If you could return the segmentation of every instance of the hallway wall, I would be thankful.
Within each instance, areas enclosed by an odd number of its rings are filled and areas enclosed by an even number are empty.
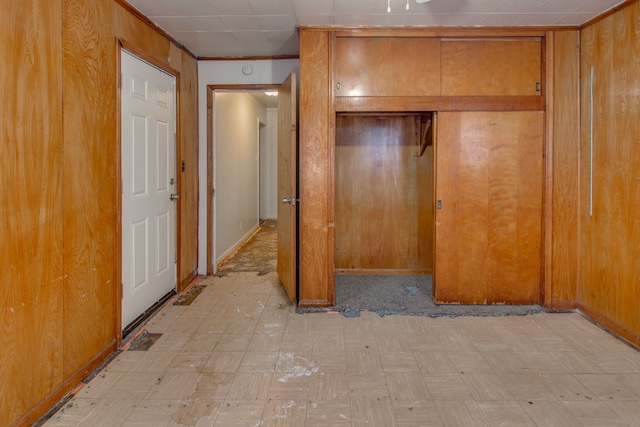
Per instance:
[[[215,94],[214,112],[215,116],[214,160],[215,164],[215,176],[214,180],[215,200],[216,264],[220,262],[259,227],[259,184],[258,177],[259,155],[258,135],[259,129],[258,118],[262,124],[267,122],[266,108],[248,93],[219,92]]]
[[[261,182],[260,197],[260,219],[277,219],[277,138],[278,112],[277,108],[267,108],[267,119],[268,125],[266,129],[266,139],[261,141],[260,178]]]

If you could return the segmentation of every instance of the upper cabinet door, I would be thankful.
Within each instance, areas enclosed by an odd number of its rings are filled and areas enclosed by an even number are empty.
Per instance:
[[[442,78],[442,96],[513,96],[541,95],[541,42],[539,38],[528,38],[526,39],[500,39],[496,40],[484,39],[443,39],[441,43]]]
[[[335,96],[436,96],[440,95],[440,40],[433,38],[386,38],[364,37],[337,37],[335,44]]]

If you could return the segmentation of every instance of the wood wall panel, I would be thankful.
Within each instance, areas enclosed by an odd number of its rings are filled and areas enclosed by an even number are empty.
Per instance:
[[[178,71],[180,86],[178,151],[185,162],[185,172],[180,173],[180,269],[179,283],[193,273],[197,259],[195,240],[197,236],[197,89],[195,60],[159,34],[112,0],[88,2],[64,0],[64,77],[65,213],[65,375],[70,375],[85,364],[92,356],[117,338],[120,319],[118,313],[120,277],[118,212],[119,150],[117,89],[119,59],[116,38],[128,42],[159,64]]]
[[[64,174],[65,235],[64,324],[64,376],[71,376],[96,354],[115,340],[117,336],[118,320],[116,316],[117,290],[120,280],[117,274],[118,257],[117,238],[117,163],[117,125],[116,82],[113,77],[116,69],[116,47],[111,25],[114,3],[105,1],[88,2],[64,1],[63,5],[64,21],[64,149],[65,153]]]
[[[299,234],[300,280],[299,302],[300,306],[322,305],[326,306],[334,304],[333,249],[329,243],[332,224],[329,217],[330,165],[330,113],[332,109],[330,102],[329,54],[330,40],[329,33],[324,31],[300,31],[300,80],[299,179],[300,191]]]
[[[337,270],[380,270],[385,269],[430,271],[432,266],[432,196],[433,179],[431,150],[418,158],[417,153],[420,140],[420,116],[349,116],[337,116],[336,124],[335,197],[335,266]]]
[[[0,194],[0,263],[2,270],[0,283],[0,424],[7,425],[16,421],[32,408],[62,381],[62,298],[63,256],[62,233],[62,89],[61,56],[49,54],[61,50],[61,12],[59,2],[37,2],[17,0],[5,0],[0,5],[0,50],[3,62],[0,68],[0,82],[4,97],[0,105],[0,178],[3,188]]]
[[[335,81],[341,85],[340,91],[336,91],[336,96],[440,96],[440,40],[436,38],[387,38],[337,37],[335,44]]]
[[[176,60],[178,65],[171,63],[172,67],[180,70],[178,94],[179,93],[180,100],[178,107],[179,115],[179,134],[178,141],[179,159],[185,161],[185,171],[180,172],[179,186],[180,200],[179,208],[180,216],[179,246],[178,287],[181,291],[197,276],[198,260],[198,207],[199,199],[198,190],[199,186],[198,181],[199,175],[198,164],[199,160],[198,145],[198,103],[197,62],[189,55],[171,43],[168,57]],[[179,164],[177,170],[181,170]]]
[[[436,149],[436,199],[442,200],[442,209],[436,209],[435,296],[436,301],[469,304],[505,303],[510,304],[539,304],[541,277],[541,242],[543,167],[543,112],[439,113]]]
[[[640,178],[640,122],[638,118],[640,111],[640,98],[637,91],[640,86],[640,65],[637,60],[640,55],[640,4],[636,3],[581,31],[582,48],[581,76],[580,215],[580,287],[578,291],[578,301],[608,326],[636,344],[640,344],[640,317],[638,307],[638,296],[640,292]],[[594,70],[593,103],[595,112],[593,123],[593,163],[591,163],[590,118],[590,70],[592,66]],[[590,170],[593,166],[593,186],[591,187]],[[592,193],[593,197],[592,213],[590,211],[590,197]]]
[[[559,307],[575,304],[578,279],[578,220],[579,200],[578,196],[580,108],[579,77],[579,31],[560,31],[553,34],[553,73],[547,86],[553,86],[553,150],[551,159],[553,174],[547,188],[552,192],[552,249],[551,295],[546,296],[547,304],[552,307]]]
[[[120,271],[118,214],[119,198],[118,61],[117,39],[125,40],[161,64],[180,72],[179,150],[188,165],[181,182],[183,220],[181,224],[181,280],[194,274],[197,261],[197,80],[195,59],[137,18],[113,0],[82,2],[73,0],[39,1],[8,0],[0,6],[0,47],[6,62],[0,70],[0,80],[7,95],[2,105],[1,177],[7,188],[0,194],[1,228],[0,260],[4,266],[0,292],[0,379],[2,400],[0,419],[3,424],[30,425],[113,351],[119,338]]]
[[[539,95],[540,91],[536,91],[536,83],[543,83],[541,79],[541,62],[542,56],[541,43],[539,39],[509,40],[494,40],[482,39],[452,40],[443,40],[441,44],[442,68],[442,88],[441,92],[443,96],[490,96]]]

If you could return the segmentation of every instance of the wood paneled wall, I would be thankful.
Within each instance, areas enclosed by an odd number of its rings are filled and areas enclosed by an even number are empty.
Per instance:
[[[431,273],[433,258],[433,146],[418,157],[421,115],[365,116],[343,115],[336,118],[335,184],[335,268],[338,273],[381,274],[387,272],[398,274]]]
[[[113,0],[79,1],[75,0],[2,1],[0,19],[2,40],[0,45],[5,64],[0,71],[0,80],[8,94],[2,106],[1,178],[10,189],[1,193],[2,229],[0,260],[3,266],[1,289],[0,377],[2,401],[0,420],[8,424],[29,425],[114,350],[119,338],[120,271],[119,188],[119,118],[118,97],[119,63],[117,39],[127,42],[155,61],[179,72],[179,113],[178,148],[180,159],[185,161],[185,172],[180,175],[180,282],[184,284],[195,275],[197,260],[197,61]]]
[[[545,295],[546,305],[551,308],[575,308],[578,277],[578,217],[579,199],[578,195],[580,104],[579,83],[579,31],[556,31],[548,37],[552,45],[548,52],[552,59],[548,63],[553,68],[548,74],[548,101],[551,105],[548,113],[551,117],[547,124],[551,131],[551,176],[547,175],[547,191],[552,193],[545,199],[552,204],[549,208],[552,216],[551,229],[546,231],[551,233],[551,257],[550,274],[547,278],[549,295]]]
[[[300,273],[299,278],[299,300],[301,306],[325,306],[333,304],[334,292],[333,261],[334,257],[333,238],[334,231],[333,220],[333,207],[330,203],[327,188],[333,188],[333,169],[329,170],[330,158],[333,154],[333,148],[326,143],[332,138],[334,124],[329,75],[330,34],[326,31],[305,31],[300,33],[300,48],[299,177],[300,195],[299,238],[300,242],[299,253]]]
[[[62,109],[61,26],[61,2],[10,0],[0,2],[0,50],[3,60],[0,70],[0,83],[3,95],[0,105],[0,178],[3,188],[0,192],[0,264],[2,268],[0,279],[0,425],[10,425],[41,400],[63,380],[63,253]]]
[[[640,67],[637,60],[640,55],[640,3],[635,3],[581,31],[582,52],[581,65],[580,211],[580,261],[578,299],[586,312],[640,346],[640,314],[638,299],[640,292],[640,143],[640,97],[638,92],[640,85]],[[591,118],[591,67],[593,67],[593,122]]]

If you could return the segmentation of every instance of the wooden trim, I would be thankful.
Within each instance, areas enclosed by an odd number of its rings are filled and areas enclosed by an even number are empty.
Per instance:
[[[207,146],[207,192],[206,245],[207,249],[206,256],[206,269],[208,276],[215,273],[213,258],[214,246],[214,216],[213,211],[214,193],[213,195],[214,187],[213,163],[214,161],[213,138],[213,89],[207,85],[207,132],[206,136]]]
[[[389,275],[387,276],[396,275],[400,276],[403,275],[428,275],[432,274],[432,269],[336,269],[335,274],[338,275]]]
[[[435,300],[436,282],[437,276],[436,253],[437,249],[436,244],[436,235],[437,231],[436,222],[436,209],[438,197],[437,188],[437,178],[438,176],[437,171],[438,147],[439,143],[438,138],[438,112],[432,112],[433,158],[432,172],[433,174],[432,181],[432,216],[433,220],[432,225],[432,273],[432,293],[431,295],[434,302]]]
[[[188,286],[190,285],[200,277],[197,272],[197,270],[192,270],[180,283],[180,291],[177,293],[181,293],[186,291]]]
[[[214,135],[215,129],[213,125],[214,109],[214,95],[216,90],[221,91],[240,91],[244,92],[270,90],[279,88],[280,84],[227,84],[225,85],[207,85],[207,133],[206,137],[207,143],[207,192],[206,245],[207,249],[206,260],[206,266],[207,274],[211,275],[216,272],[213,253],[214,251],[214,214],[213,210],[215,185],[214,180]]]
[[[175,161],[176,181],[177,194],[183,194],[184,183],[181,165],[183,160],[183,137],[181,113],[181,98],[180,94],[181,80],[180,72],[174,74],[175,82],[175,90],[174,94],[175,98],[175,133],[175,145],[176,157]],[[179,292],[185,288],[180,280],[182,276],[181,266],[182,254],[182,241],[183,205],[185,202],[185,197],[180,197],[176,202],[176,218],[175,222],[176,226],[175,234],[176,240],[176,292]]]
[[[178,71],[169,65],[169,63],[164,60],[161,60],[149,54],[147,51],[133,43],[123,39],[118,39],[118,43],[120,44],[121,48],[137,56],[144,61],[147,62],[155,67],[160,69],[173,76],[178,77],[179,73]]]
[[[615,322],[604,315],[581,303],[578,303],[578,310],[596,324],[617,337],[626,341],[636,348],[640,346],[640,336],[627,329],[623,326]]]
[[[436,111],[544,111],[546,107],[546,96],[467,96],[459,97],[437,96],[428,97],[336,97],[334,103],[336,112],[405,112]]]
[[[541,305],[548,307],[552,305],[553,239],[553,160],[554,118],[554,81],[544,87],[543,93],[546,97],[545,131],[544,154],[544,172],[542,226],[542,240],[541,255],[542,259],[541,284]],[[549,32],[546,37],[543,59],[546,55],[544,71],[547,77],[540,80],[554,79],[554,32]]]
[[[121,118],[122,114],[122,65],[121,61],[123,44],[120,39],[116,39],[116,70],[114,74],[116,77],[115,93],[116,101],[116,131],[115,157],[114,161],[116,173],[116,195],[115,199],[116,213],[116,232],[114,250],[114,255],[116,276],[119,282],[115,287],[115,315],[116,345],[119,346],[122,341],[122,300],[123,296],[122,263],[122,199],[123,195],[122,180],[122,167],[121,163],[122,157],[122,122]]]
[[[265,90],[276,89],[281,86],[278,84],[227,84],[225,85],[207,85],[207,88],[213,91],[219,90],[220,91],[261,91]]]
[[[198,61],[246,61],[269,60],[278,60],[299,59],[299,55],[276,55],[272,56],[236,56],[232,57],[228,56],[214,57],[197,57]]]
[[[422,27],[418,26],[408,27],[343,27],[299,26],[297,29],[307,31],[326,31],[333,32],[338,37],[475,37],[482,36],[486,37],[537,36],[541,37],[545,35],[547,31],[554,30],[575,30],[579,26],[565,26],[551,27],[547,26],[517,27],[504,27],[498,26],[476,27],[467,27],[463,26],[453,27]]]
[[[330,307],[334,304],[332,304],[327,300],[319,299],[321,300],[305,299],[301,299],[298,303],[298,307],[302,308],[313,307]]]
[[[50,409],[68,393],[74,389],[79,383],[102,364],[117,348],[116,340],[113,340],[95,356],[57,387],[28,412],[15,422],[12,427],[26,427],[31,426],[50,410]]]
[[[578,302],[572,301],[551,301],[550,305],[545,308],[549,312],[568,312],[577,310],[579,306]]]
[[[336,97],[334,89],[336,82],[336,68],[334,62],[334,56],[336,49],[336,33],[329,33],[329,46],[327,66],[328,68],[327,74],[330,80],[328,86],[328,115],[327,179],[327,185],[326,189],[327,193],[327,255],[326,275],[328,283],[326,295],[332,306],[335,304],[335,255],[336,251],[335,244],[336,239],[335,230],[335,196],[336,192],[335,187],[336,139]]]
[[[582,24],[577,29],[582,30],[599,22],[627,7],[628,7],[638,2],[638,0],[627,0],[622,3],[591,19]]]
[[[156,24],[150,19],[139,11],[130,5],[127,1],[123,0],[113,0],[118,4],[153,30],[165,38],[170,42],[186,53],[194,59],[198,59],[198,57],[180,42]]]

